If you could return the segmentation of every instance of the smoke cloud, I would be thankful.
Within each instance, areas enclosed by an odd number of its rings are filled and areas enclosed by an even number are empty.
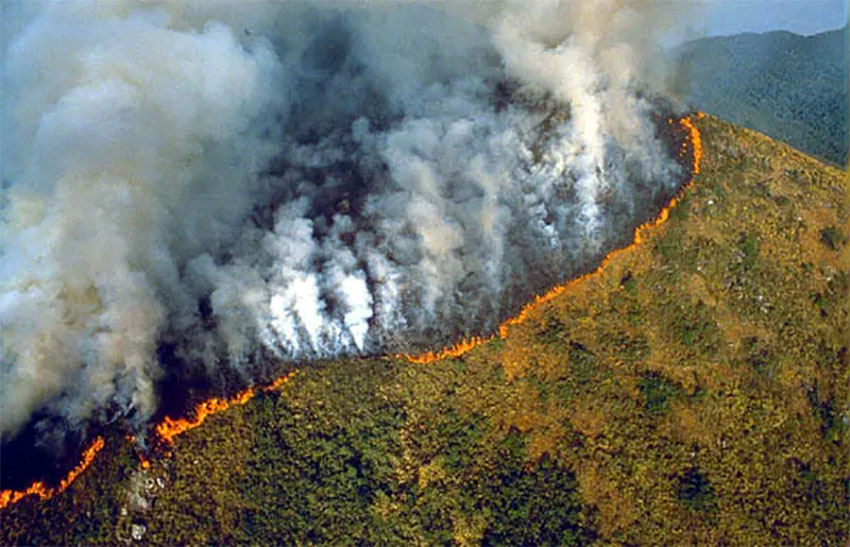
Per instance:
[[[682,172],[655,134],[653,97],[661,90],[658,56],[650,30],[677,16],[669,4],[590,2],[432,5],[243,3],[72,3],[4,8],[14,34],[3,42],[2,239],[0,243],[0,432],[7,441],[37,413],[61,418],[65,428],[120,417],[142,423],[157,409],[157,384],[169,370],[158,354],[166,346],[181,363],[208,371],[235,370],[249,379],[260,354],[295,360],[418,349],[492,329],[531,295],[589,267],[673,192]]]

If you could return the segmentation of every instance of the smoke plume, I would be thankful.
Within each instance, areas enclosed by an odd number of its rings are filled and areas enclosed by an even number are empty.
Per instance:
[[[143,423],[157,407],[157,383],[169,372],[159,355],[166,346],[177,361],[212,375],[226,368],[250,378],[259,355],[298,360],[424,348],[493,328],[532,294],[591,266],[673,191],[682,173],[655,133],[652,98],[662,89],[655,38],[647,32],[676,16],[670,4],[587,1],[571,3],[458,4],[124,3],[73,2],[37,6],[7,6],[3,48],[2,240],[0,244],[0,433],[8,441],[35,415],[60,417],[64,428],[121,417]]]

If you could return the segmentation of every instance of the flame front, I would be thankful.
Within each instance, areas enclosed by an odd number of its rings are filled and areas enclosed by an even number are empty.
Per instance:
[[[155,433],[167,444],[173,444],[175,437],[202,424],[208,416],[227,409],[235,405],[244,405],[259,392],[273,391],[287,382],[298,372],[294,371],[288,374],[278,378],[270,384],[258,389],[248,388],[229,399],[213,398],[196,405],[193,419],[181,418],[175,419],[168,417],[154,427]],[[0,491],[0,510],[31,495],[37,495],[41,500],[45,500],[63,492],[72,484],[75,479],[89,467],[96,455],[105,445],[104,438],[99,436],[94,441],[83,453],[80,463],[65,476],[56,487],[50,488],[42,481],[35,482],[26,489],[21,491],[9,490]],[[150,466],[150,461],[140,452],[139,457],[141,467],[147,470]],[[135,436],[130,435],[124,438],[130,443],[135,443]]]
[[[690,145],[692,158],[690,179],[661,211],[655,219],[636,228],[633,243],[623,248],[614,250],[607,255],[596,270],[554,287],[542,295],[536,295],[533,300],[523,306],[516,316],[509,318],[499,325],[498,334],[485,337],[480,336],[462,340],[452,345],[436,351],[429,351],[418,355],[406,354],[399,354],[395,356],[417,364],[427,364],[450,358],[458,357],[496,338],[506,338],[510,327],[523,323],[534,309],[573,289],[589,279],[601,274],[615,257],[629,252],[644,242],[644,234],[649,230],[666,222],[672,209],[680,202],[683,195],[693,183],[695,175],[700,174],[700,163],[702,156],[702,146],[700,133],[690,116],[679,119],[680,126],[687,131],[687,139],[682,143],[679,154],[683,158],[687,153]],[[705,116],[699,111],[696,115],[698,120]],[[673,124],[672,118],[667,122]]]
[[[224,410],[236,404],[242,404],[253,397],[254,393],[253,389],[249,388],[229,400],[215,397],[196,405],[193,418],[180,418],[176,419],[166,416],[163,421],[156,425],[155,430],[156,434],[164,441],[169,444],[172,444],[175,437],[189,430],[199,426],[205,421],[208,416]]]
[[[418,355],[400,354],[396,356],[412,363],[426,364],[460,356],[497,337],[506,338],[510,327],[523,323],[534,309],[573,289],[590,278],[600,275],[614,258],[629,251],[644,242],[645,232],[667,221],[671,210],[681,201],[681,197],[693,183],[695,175],[699,174],[702,155],[702,145],[699,131],[690,116],[679,119],[680,126],[688,131],[688,137],[680,149],[680,156],[686,155],[690,144],[692,159],[691,178],[655,219],[636,228],[633,243],[623,248],[615,250],[608,254],[596,270],[555,287],[542,295],[538,295],[523,307],[517,315],[504,321],[498,328],[498,334],[485,337],[479,336],[461,340],[452,345],[436,351],[429,351]],[[192,418],[177,418],[165,417],[153,430],[165,443],[172,445],[177,436],[199,426],[210,416],[236,405],[244,405],[259,392],[275,390],[290,380],[298,371],[294,371],[277,379],[270,384],[257,390],[249,388],[228,399],[215,397],[196,405]],[[48,488],[43,481],[37,481],[24,491],[0,490],[0,510],[30,495],[36,495],[45,500],[65,491],[70,485],[92,462],[105,443],[102,437],[98,437],[85,451],[79,464],[66,475],[55,488]],[[140,465],[146,469],[150,467],[150,461],[140,454]],[[697,120],[705,115],[696,113]]]
[[[183,433],[199,426],[211,415],[225,410],[233,406],[245,404],[258,393],[254,388],[249,388],[228,399],[215,397],[202,402],[195,406],[192,418],[173,418],[166,416],[154,429],[158,437],[168,444],[173,444],[174,438]],[[294,371],[277,379],[267,386],[263,387],[258,391],[271,391],[276,389],[287,382],[298,372]]]
[[[11,504],[13,504],[30,495],[37,495],[42,500],[46,500],[57,494],[64,492],[82,472],[89,467],[98,452],[103,449],[105,443],[103,437],[98,436],[94,441],[83,453],[80,463],[65,476],[56,487],[52,488],[47,487],[44,482],[40,481],[35,482],[28,488],[22,491],[6,490],[0,491],[0,510]]]

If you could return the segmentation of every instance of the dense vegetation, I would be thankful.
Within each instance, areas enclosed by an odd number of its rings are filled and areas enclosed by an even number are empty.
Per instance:
[[[743,34],[727,37],[705,38],[687,43],[678,51],[680,71],[677,86],[681,96],[696,107],[737,124],[755,129],[818,157],[843,166],[847,164],[848,144],[848,33],[848,26],[843,29],[810,36],[802,36],[782,31],[759,34]]]
[[[420,366],[393,359],[339,361],[323,367],[305,367],[284,387],[220,414],[178,439],[171,458],[158,459],[148,470],[140,469],[128,444],[114,437],[92,467],[64,494],[41,504],[28,499],[2,512],[2,543],[118,543],[136,535],[151,543],[350,543],[567,544],[608,543],[847,544],[850,533],[846,507],[850,506],[848,362],[848,224],[847,175],[760,135],[707,117],[699,122],[705,152],[700,176],[667,222],[647,235],[645,243],[617,256],[603,272],[534,311],[503,340],[495,340],[455,360]]]

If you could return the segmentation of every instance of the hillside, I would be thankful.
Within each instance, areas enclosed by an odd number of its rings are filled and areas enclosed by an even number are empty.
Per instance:
[[[141,467],[130,444],[115,435],[67,491],[43,502],[31,496],[0,512],[3,544],[129,543],[134,535],[149,543],[373,543],[544,544],[610,542],[676,544],[698,542],[738,544],[846,544],[850,535],[845,509],[850,505],[848,320],[850,268],[846,174],[761,135],[708,116],[697,122],[704,148],[700,172],[666,222],[642,233],[642,243],[615,254],[601,272],[573,285],[508,328],[506,338],[493,340],[457,357],[428,364],[412,364],[402,359],[348,360],[301,368],[287,384],[208,418],[205,424],[176,438],[170,454]]]
[[[784,141],[810,154],[840,165],[846,165],[848,149],[848,47],[848,26],[842,29],[809,36],[802,36],[783,31],[699,39],[685,44],[678,50],[679,66],[678,93],[689,103],[702,110]]]

